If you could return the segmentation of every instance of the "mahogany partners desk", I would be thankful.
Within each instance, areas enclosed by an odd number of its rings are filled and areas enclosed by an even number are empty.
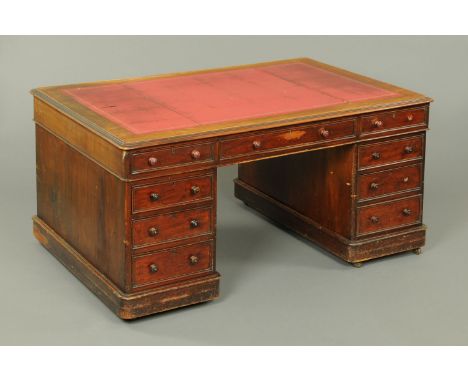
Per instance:
[[[424,156],[430,98],[305,58],[236,67],[131,79],[33,89],[37,160],[37,215],[33,219],[35,237],[94,293],[121,318],[129,319],[214,299],[218,296],[219,275],[215,267],[216,209],[217,166],[239,164],[239,177],[235,181],[235,195],[250,206],[350,263],[359,265],[364,261],[406,251],[419,251],[425,241],[425,227],[422,223]]]

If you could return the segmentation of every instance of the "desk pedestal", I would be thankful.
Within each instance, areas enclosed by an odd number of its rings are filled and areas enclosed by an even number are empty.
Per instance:
[[[422,224],[422,173],[418,174],[418,184],[406,190],[401,190],[367,199],[360,197],[366,193],[365,182],[372,182],[377,177],[382,178],[381,187],[391,188],[392,184],[400,184],[393,178],[402,177],[405,181],[407,172],[414,172],[416,167],[420,170],[418,162],[409,164],[396,163],[382,168],[360,171],[357,161],[358,145],[350,145],[330,149],[282,157],[239,165],[239,178],[235,180],[235,196],[250,207],[258,211],[281,226],[287,228],[313,242],[347,262],[359,266],[364,261],[408,251],[419,253],[425,242],[426,227]]]

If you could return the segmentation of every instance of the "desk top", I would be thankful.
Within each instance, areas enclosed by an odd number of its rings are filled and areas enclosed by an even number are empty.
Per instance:
[[[395,107],[427,103],[430,99],[422,95],[305,58],[242,66],[167,75],[40,88],[32,91],[33,95],[120,147],[126,148],[141,147],[153,144],[176,142],[280,126],[286,124],[314,121]]]

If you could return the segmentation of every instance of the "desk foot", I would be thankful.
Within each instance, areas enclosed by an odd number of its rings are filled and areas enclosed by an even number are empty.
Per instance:
[[[412,251],[417,255],[421,255],[422,253],[422,248],[417,248]]]
[[[354,262],[350,264],[352,265],[352,266],[356,268],[361,268],[363,264],[362,262]]]

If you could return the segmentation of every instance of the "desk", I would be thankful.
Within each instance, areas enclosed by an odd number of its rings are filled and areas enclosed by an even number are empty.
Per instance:
[[[425,138],[431,98],[305,58],[220,69],[110,81],[33,89],[37,160],[37,215],[32,219],[35,237],[78,278],[121,318],[130,319],[214,299],[218,294],[220,276],[216,269],[216,203],[217,167],[239,163],[239,175],[235,182],[235,195],[249,206],[349,263],[359,266],[365,261],[406,251],[419,251],[425,241],[425,227],[422,223]]]

